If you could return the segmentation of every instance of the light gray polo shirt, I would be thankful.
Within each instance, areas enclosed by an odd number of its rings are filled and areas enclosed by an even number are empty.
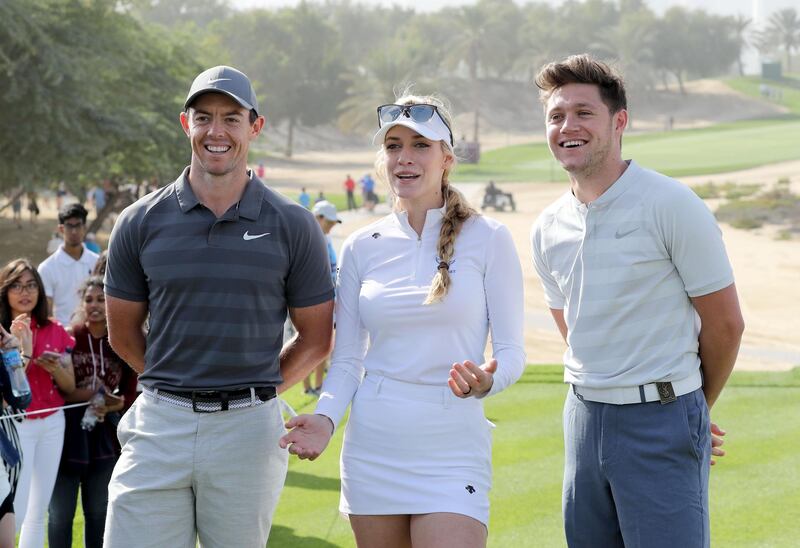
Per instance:
[[[175,182],[144,197],[123,211],[112,230],[104,290],[110,296],[131,301],[147,301],[150,315],[144,371],[139,380],[150,388],[179,390],[202,389],[234,389],[252,386],[276,386],[282,381],[278,365],[287,307],[307,307],[331,300],[334,294],[325,239],[313,215],[301,206],[270,189],[252,174],[241,200],[219,218],[199,202],[187,181],[188,167]]]
[[[593,388],[628,387],[659,381],[681,380],[699,368],[698,341],[700,321],[690,299],[720,290],[733,283],[733,274],[716,220],[705,204],[692,190],[673,179],[643,168],[631,161],[623,175],[596,200],[587,206],[568,192],[545,210],[533,225],[531,236],[534,264],[543,286],[548,307],[563,310],[568,330],[568,347],[564,356],[566,382]]]

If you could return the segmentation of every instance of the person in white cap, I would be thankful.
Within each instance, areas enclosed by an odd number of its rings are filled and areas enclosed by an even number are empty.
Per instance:
[[[368,547],[430,546],[479,548],[486,546],[491,482],[491,425],[484,416],[482,398],[502,391],[521,375],[525,361],[523,345],[523,290],[521,266],[509,230],[499,222],[477,214],[448,180],[455,163],[450,117],[442,103],[432,97],[406,96],[378,108],[379,129],[373,141],[381,146],[375,168],[394,196],[395,212],[353,233],[343,244],[337,289],[335,349],[315,414],[296,417],[286,424],[293,429],[280,442],[301,458],[314,459],[321,453],[352,402],[341,457],[341,511],[348,515],[358,545]],[[492,358],[483,359],[489,332],[492,340]]]
[[[338,218],[336,205],[326,200],[320,200],[314,204],[312,212],[315,216],[326,239],[329,259],[332,283],[335,285],[337,272],[337,255],[330,234],[331,230],[338,224],[342,223],[342,220]],[[304,393],[315,396],[319,396],[321,392],[321,388],[325,371],[328,365],[328,360],[326,359],[318,365],[312,373],[303,380]],[[314,379],[314,383],[312,387],[311,380],[313,374]]]

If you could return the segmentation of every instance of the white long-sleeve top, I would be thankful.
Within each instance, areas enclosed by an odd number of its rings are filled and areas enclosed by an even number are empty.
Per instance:
[[[451,286],[443,302],[423,306],[439,264],[437,245],[444,208],[428,210],[421,237],[410,227],[406,212],[394,213],[351,234],[343,245],[337,283],[335,348],[316,412],[328,416],[337,426],[359,386],[365,371],[408,382],[431,385],[446,385],[452,364],[466,360],[482,365],[488,335],[491,331],[493,357],[499,363],[489,395],[498,393],[521,377],[525,361],[523,336],[524,304],[521,266],[510,232],[503,224],[483,216],[475,216],[466,221],[456,239],[454,255],[450,265]]]

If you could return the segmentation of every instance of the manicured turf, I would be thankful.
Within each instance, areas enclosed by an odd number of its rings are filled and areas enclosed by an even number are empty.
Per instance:
[[[796,116],[778,119],[747,121],[715,125],[707,128],[626,136],[623,140],[623,157],[635,159],[639,164],[674,177],[729,172],[783,161],[800,159],[800,120]],[[457,181],[485,182],[491,180],[503,182],[566,181],[566,175],[551,156],[545,142],[515,146],[489,151],[482,155],[480,165],[461,164],[452,178]]]
[[[797,502],[797,489],[800,482],[800,416],[796,408],[800,399],[800,369],[787,373],[735,373],[712,414],[714,420],[728,430],[726,448],[729,452],[711,472],[712,545],[730,547],[795,547],[800,534],[800,506]],[[494,480],[489,543],[491,547],[535,547],[564,546],[560,512],[560,495],[562,468],[561,408],[565,391],[559,366],[531,366],[515,386],[486,402],[486,414],[497,426],[494,432]],[[338,516],[338,457],[341,441],[341,428],[326,453],[315,462],[292,460],[286,486],[276,514],[269,546],[307,548],[354,547],[348,523]],[[313,400],[294,388],[287,398],[300,412],[313,410]]]
[[[782,80],[778,81],[770,80],[765,80],[755,76],[748,76],[728,79],[724,82],[734,89],[749,96],[784,106],[791,110],[795,114],[800,114],[800,78],[787,76]],[[772,98],[765,97],[762,93],[762,84],[772,91]]]

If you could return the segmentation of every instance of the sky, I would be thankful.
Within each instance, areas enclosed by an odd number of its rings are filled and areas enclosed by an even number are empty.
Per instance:
[[[656,12],[661,13],[672,6],[679,5],[691,9],[704,9],[709,12],[724,15],[730,15],[741,14],[752,19],[757,23],[764,22],[773,11],[791,7],[798,8],[799,0],[646,0],[647,4]],[[419,11],[436,11],[444,7],[472,4],[475,0],[350,0],[351,3],[375,6],[385,5],[400,4],[405,7],[412,7]],[[256,7],[273,8],[296,5],[300,0],[229,0],[234,6],[243,9]],[[541,0],[553,5],[560,5],[565,0]],[[515,0],[519,3],[526,3],[520,0]]]

